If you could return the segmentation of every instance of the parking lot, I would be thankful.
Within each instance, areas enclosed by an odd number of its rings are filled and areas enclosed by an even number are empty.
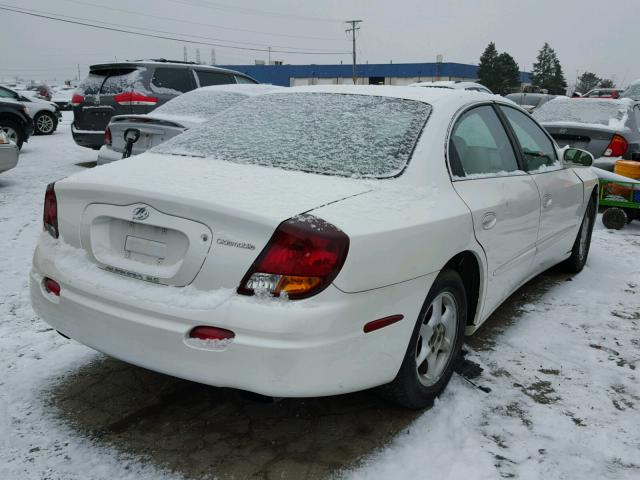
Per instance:
[[[18,167],[0,177],[0,233],[4,254],[0,258],[0,319],[0,429],[10,432],[0,440],[0,479],[154,478],[383,478],[536,478],[631,479],[640,477],[640,390],[637,367],[640,363],[640,226],[636,221],[620,231],[605,231],[598,217],[588,264],[583,272],[574,277],[553,269],[530,282],[513,295],[465,345],[466,360],[443,395],[425,412],[407,411],[386,402],[371,391],[326,398],[272,400],[180,380],[128,365],[61,337],[32,313],[28,293],[28,269],[42,219],[42,198],[47,183],[91,166],[97,152],[74,145],[69,129],[71,115],[66,111],[62,124],[52,137],[33,137],[23,149]]]

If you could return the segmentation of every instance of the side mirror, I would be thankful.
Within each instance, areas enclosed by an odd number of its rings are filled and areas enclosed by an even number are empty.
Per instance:
[[[572,148],[568,148],[564,151],[563,160],[564,164],[574,167],[588,167],[592,165],[594,161],[594,158],[592,154],[584,150],[576,149]]]

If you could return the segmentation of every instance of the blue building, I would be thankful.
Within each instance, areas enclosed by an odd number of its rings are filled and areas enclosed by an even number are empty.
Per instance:
[[[412,83],[422,81],[451,80],[470,81],[477,80],[478,66],[458,63],[413,63],[361,64],[357,65],[358,84],[406,85]],[[326,65],[312,64],[310,65],[225,65],[221,67],[239,71],[248,75],[263,83],[285,86],[329,84],[352,84],[352,66],[348,64],[340,64]],[[530,84],[530,74],[522,71],[521,76],[522,83]]]

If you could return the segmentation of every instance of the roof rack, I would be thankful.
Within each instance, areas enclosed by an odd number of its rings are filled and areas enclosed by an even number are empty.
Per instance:
[[[132,60],[140,62],[149,61],[165,63],[173,63],[182,64],[201,65],[199,64],[201,63],[188,61],[174,60],[162,58],[159,58],[155,59],[144,59]]]

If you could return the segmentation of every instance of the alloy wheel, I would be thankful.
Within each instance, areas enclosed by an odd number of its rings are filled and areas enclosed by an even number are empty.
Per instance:
[[[440,380],[453,355],[457,332],[458,308],[454,295],[448,292],[441,292],[434,299],[427,310],[421,322],[415,355],[417,375],[421,384],[426,387],[432,386]]]
[[[10,141],[17,144],[19,139],[18,133],[12,128],[10,127],[1,127]]]
[[[45,134],[49,133],[53,130],[54,126],[54,122],[51,116],[46,114],[43,114],[38,117],[36,124],[38,131]]]

